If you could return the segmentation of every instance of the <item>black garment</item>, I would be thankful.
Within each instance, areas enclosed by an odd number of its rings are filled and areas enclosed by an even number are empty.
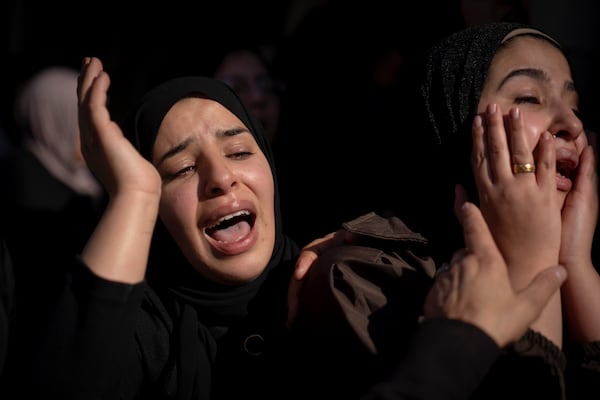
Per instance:
[[[195,399],[270,398],[279,386],[274,384],[290,379],[291,360],[285,356],[285,298],[291,270],[283,266],[267,271],[252,284],[228,290],[214,287],[212,292],[206,289],[204,301],[194,294],[193,304],[173,293],[155,291],[146,282],[135,285],[126,285],[104,280],[94,275],[83,265],[79,265],[63,297],[55,319],[38,351],[39,359],[34,372],[35,394],[47,398],[83,399]]]
[[[51,174],[31,152],[25,149],[21,149],[13,154],[10,160],[10,170],[7,188],[6,206],[2,210],[2,221],[5,234],[18,274],[30,284],[33,277],[40,281],[60,274],[53,274],[53,269],[60,271],[72,262],[73,256],[81,251],[98,220],[105,204],[105,197],[95,198],[77,193]],[[48,275],[42,279],[38,273]]]
[[[312,266],[305,278],[299,298],[299,309],[293,332],[301,352],[305,357],[317,360],[311,368],[312,381],[317,381],[324,398],[338,396],[346,399],[357,398],[390,373],[393,368],[404,356],[409,339],[418,327],[424,301],[433,281],[435,266],[430,256],[427,240],[419,234],[410,230],[399,218],[371,212],[344,224],[344,228],[355,235],[352,245],[335,247],[322,253]],[[309,392],[305,395],[309,398],[314,394]]]
[[[8,350],[13,340],[12,336],[15,322],[15,286],[13,266],[11,260],[10,253],[3,238],[0,241],[0,393],[4,393],[4,373]]]
[[[456,183],[464,184],[471,201],[478,202],[471,166],[471,128],[492,59],[508,35],[531,34],[544,37],[559,48],[558,44],[544,33],[533,27],[517,23],[501,22],[467,28],[450,35],[433,46],[425,54],[422,73],[418,80],[422,115],[416,115],[424,121],[420,133],[426,136],[431,146],[422,149],[421,172],[427,176],[423,181],[424,185],[414,192],[420,204],[418,218],[412,218],[417,223],[411,227],[423,234],[430,240],[436,262],[448,261],[455,250],[464,247],[462,229],[454,213],[454,191]],[[520,341],[506,351],[496,363],[474,396],[481,399],[502,398],[537,398],[578,399],[586,396],[599,397],[597,384],[600,380],[598,365],[600,342],[573,344],[565,341],[563,352],[537,332],[529,331]],[[590,388],[586,395],[582,388]]]
[[[63,295],[59,312],[37,352],[40,357],[35,369],[36,394],[46,398],[105,399],[184,399],[277,398],[300,399],[358,398],[366,391],[365,399],[466,398],[501,352],[491,338],[474,326],[440,318],[418,325],[414,317],[410,324],[401,323],[384,333],[388,346],[397,333],[406,341],[398,340],[404,352],[399,362],[391,348],[378,349],[394,362],[393,376],[370,374],[369,368],[376,365],[372,354],[361,354],[361,347],[337,334],[345,328],[344,321],[320,321],[314,328],[335,333],[322,340],[321,345],[331,344],[330,340],[340,340],[340,358],[332,361],[319,343],[305,341],[306,337],[288,334],[283,327],[286,290],[292,264],[274,268],[249,285],[228,290],[202,282],[192,273],[186,276],[189,286],[205,288],[203,300],[195,293],[189,293],[190,299],[183,298],[183,291],[161,292],[170,288],[152,289],[147,281],[133,286],[107,281],[94,275],[80,263]],[[418,281],[427,282],[428,257],[422,259],[426,270],[421,270],[417,263],[423,243],[420,235],[408,232],[399,236],[395,247],[408,263],[405,272],[397,278],[406,280],[404,286],[389,276],[394,286],[405,289],[401,294],[387,293],[393,301],[392,312],[419,313],[406,297],[426,288]],[[352,366],[344,376],[341,370],[328,370],[324,367],[337,364]],[[364,386],[383,381],[371,390]],[[374,337],[378,345],[385,345],[380,338]],[[366,215],[363,220],[373,220],[372,215]],[[366,390],[352,392],[359,386]]]
[[[379,383],[361,399],[365,400],[440,399],[466,399],[483,379],[501,352],[493,340],[477,327],[460,321],[443,318],[434,318],[426,321],[419,325],[406,347],[407,351],[388,379]]]
[[[298,246],[282,233],[277,182],[271,149],[263,130],[235,93],[222,82],[202,77],[185,77],[175,79],[158,86],[145,95],[127,122],[125,133],[143,156],[149,159],[160,123],[171,107],[183,97],[202,95],[217,101],[236,115],[253,135],[270,164],[275,185],[275,243],[272,255],[262,274],[252,282],[239,286],[226,286],[207,281],[193,270],[162,224],[157,225],[153,239],[146,281],[135,286],[107,281],[93,274],[79,262],[69,276],[52,319],[43,331],[41,344],[35,348],[37,358],[30,376],[34,381],[32,397],[72,399],[193,399],[268,398],[278,383],[291,376],[284,364],[291,362],[282,350],[285,339],[286,294],[295,259],[299,251]]]
[[[539,333],[530,330],[514,344],[501,351],[489,337],[476,327],[457,321],[432,320],[423,324],[419,322],[425,298],[433,281],[434,267],[428,242],[422,235],[412,231],[397,217],[370,213],[344,224],[344,228],[355,235],[354,244],[332,248],[320,255],[308,273],[303,286],[294,334],[302,357],[314,360],[311,382],[316,384],[324,398],[338,397],[348,399],[357,398],[364,394],[365,398],[426,399],[462,398],[467,399],[580,399],[580,384],[597,394],[592,386],[600,371],[598,362],[600,354],[598,343],[585,344],[583,354],[570,353],[570,365],[561,350]],[[314,396],[314,387],[304,387],[306,397]],[[569,388],[573,397],[566,397],[565,387]]]
[[[35,356],[32,345],[37,341],[39,327],[44,325],[64,283],[68,269],[74,258],[82,249],[98,220],[104,205],[103,199],[97,199],[77,193],[53,176],[30,151],[23,149],[14,153],[10,161],[9,180],[6,186],[7,192],[1,215],[3,233],[12,260],[14,279],[14,320],[11,330],[11,339],[5,367],[5,385],[19,385],[21,370],[28,369]]]

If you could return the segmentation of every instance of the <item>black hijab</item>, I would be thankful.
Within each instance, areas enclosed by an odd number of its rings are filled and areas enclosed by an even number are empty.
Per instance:
[[[273,176],[275,188],[275,242],[273,254],[269,262],[267,270],[297,255],[297,246],[282,232],[282,223],[278,185],[274,159],[271,147],[262,127],[258,121],[246,108],[235,92],[225,84],[217,80],[201,76],[188,76],[169,80],[152,89],[143,96],[130,120],[129,128],[126,133],[129,139],[146,159],[151,160],[152,156],[152,149],[160,126],[164,117],[174,104],[184,98],[196,95],[204,96],[218,102],[238,117],[247,127],[255,139],[268,160]],[[217,287],[220,285],[212,285],[208,283],[208,287]],[[190,277],[186,275],[186,280]]]
[[[172,319],[173,329],[172,338],[164,338],[174,355],[170,381],[165,383],[165,391],[170,391],[175,384],[179,399],[208,397],[207,390],[213,382],[211,376],[217,348],[215,340],[226,334],[230,327],[245,319],[252,304],[265,295],[263,288],[276,286],[275,291],[286,293],[289,273],[283,273],[284,278],[270,279],[281,276],[282,265],[289,272],[299,251],[297,244],[283,234],[278,185],[273,154],[268,140],[259,122],[245,107],[235,92],[222,82],[206,77],[187,76],[170,80],[157,86],[144,95],[126,125],[126,135],[144,157],[150,161],[152,154],[152,149],[162,120],[174,104],[182,98],[199,95],[215,100],[232,112],[242,121],[254,137],[269,162],[273,176],[275,188],[275,242],[272,256],[264,272],[255,281],[239,286],[226,286],[205,280],[191,267],[161,223],[157,224],[153,240],[147,280],[161,297],[174,300],[174,306],[168,318]],[[147,358],[154,355],[156,344],[141,337],[141,347]],[[152,332],[151,321],[142,321],[139,332]],[[286,304],[277,304],[279,310]],[[232,384],[236,385],[234,376]]]
[[[425,54],[420,90],[425,133],[433,144],[433,149],[428,154],[429,159],[425,164],[430,166],[427,179],[431,181],[427,196],[434,201],[434,213],[441,212],[431,217],[432,226],[425,228],[429,236],[435,241],[437,235],[441,246],[452,252],[462,240],[462,233],[453,213],[454,185],[459,182],[466,188],[471,200],[477,202],[477,194],[470,164],[471,144],[471,127],[492,60],[499,48],[510,38],[525,34],[530,34],[544,37],[560,48],[557,42],[539,29],[521,23],[509,22],[496,22],[477,26],[469,27],[451,34],[431,47]],[[454,224],[455,230],[448,236],[448,228]],[[443,257],[448,258],[451,253],[445,253]]]

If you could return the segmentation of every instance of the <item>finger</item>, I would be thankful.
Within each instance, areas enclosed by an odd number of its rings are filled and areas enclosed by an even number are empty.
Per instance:
[[[294,272],[288,290],[288,313],[287,324],[289,328],[292,325],[297,313],[299,294],[306,274],[314,262],[322,252],[330,248],[338,246],[346,241],[351,242],[351,235],[345,236],[345,230],[342,229],[335,232],[331,232],[323,237],[313,240],[303,247],[301,252],[296,262]]]
[[[302,279],[304,275],[308,270],[316,258],[328,249],[336,247],[345,244],[351,244],[357,241],[353,234],[344,229],[340,229],[334,232],[331,232],[320,238],[313,240],[302,248],[302,253],[308,252],[300,257],[296,264],[296,271],[294,275],[299,279]]]
[[[528,301],[518,302],[520,309],[514,311],[519,312],[523,316],[532,322],[538,318],[550,299],[558,290],[567,278],[567,272],[565,268],[561,266],[554,266],[546,269],[538,273],[527,287],[521,290],[518,294],[519,297]]]
[[[446,314],[445,313],[445,306],[447,306],[449,301],[449,296],[452,291],[452,277],[447,272],[437,277],[429,291],[424,302],[423,312],[425,317],[429,318]]]
[[[510,145],[511,158],[512,164],[530,164],[535,165],[535,161],[527,140],[524,125],[524,121],[520,109],[516,107],[510,110],[507,117]]]
[[[87,101],[89,90],[98,74],[104,69],[100,60],[94,57],[85,57],[83,64],[78,80],[78,90],[79,102],[80,104]]]
[[[313,263],[318,257],[318,252],[312,249],[306,249],[301,252],[296,263],[293,278],[297,280],[302,280]]]
[[[106,72],[100,70],[85,93],[85,101],[81,103],[78,110],[81,142],[82,149],[86,158],[97,149],[97,145],[105,138],[97,134],[101,128],[104,133],[113,131],[102,129],[112,122],[108,109],[106,108],[107,96],[107,91],[110,84],[110,78]],[[85,81],[89,78],[88,73],[86,73]]]
[[[538,155],[536,175],[539,185],[543,187],[556,187],[556,158],[555,141],[552,135],[547,131],[541,135],[538,144]]]
[[[462,217],[461,209],[463,204],[467,201],[469,200],[467,192],[463,185],[459,184],[455,184],[455,195],[454,208],[454,212],[459,221]]]
[[[77,96],[80,104],[84,97],[85,88],[84,85],[84,77],[91,59],[90,57],[84,57],[82,61],[82,65],[78,76],[77,85]]]
[[[575,141],[575,149],[583,149],[589,145],[591,145],[596,155],[598,150],[597,145],[597,134],[593,131],[588,130],[584,130],[585,134],[578,135]]]
[[[490,104],[486,111],[486,121],[487,133],[485,139],[485,143],[487,147],[487,153],[489,160],[491,173],[494,180],[501,179],[505,179],[512,176],[511,163],[511,155],[507,135],[501,108],[496,104]]]
[[[110,84],[110,77],[105,71],[101,70],[94,78],[89,90],[88,100],[90,107],[100,107],[105,108],[107,99],[107,94]]]
[[[592,145],[588,145],[582,152],[580,156],[580,161],[575,179],[575,184],[574,186],[576,191],[586,193],[590,193],[597,190],[598,184],[598,177],[596,165],[596,159],[595,152]]]
[[[468,202],[462,206],[462,222],[464,241],[466,246],[472,254],[477,254],[482,261],[483,267],[494,264],[489,260],[501,257],[495,242],[479,208],[472,203]]]
[[[492,183],[493,178],[491,172],[487,155],[487,147],[485,141],[485,128],[483,124],[483,117],[480,115],[476,115],[473,121],[472,128],[472,143],[471,162],[476,185],[478,188],[487,187]],[[457,211],[455,202],[455,214],[459,214]]]

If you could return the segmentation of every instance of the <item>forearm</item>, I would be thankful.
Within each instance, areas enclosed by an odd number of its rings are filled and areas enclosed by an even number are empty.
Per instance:
[[[546,337],[559,348],[562,348],[563,342],[563,327],[561,297],[561,293],[557,292],[550,299],[538,318],[531,324],[530,328]],[[558,257],[548,256],[544,258],[539,257],[534,260],[524,260],[514,261],[509,270],[509,274],[513,287],[517,292],[522,290],[529,285],[537,273],[548,267],[558,264]]]
[[[102,278],[112,281],[132,284],[140,282],[144,279],[152,236],[158,213],[159,195],[140,192],[135,192],[124,194],[120,194],[111,199],[100,221],[82,252],[82,258],[92,272]]]
[[[578,266],[566,266],[569,272],[569,277],[562,289],[564,314],[570,336],[572,340],[583,343],[587,342],[600,341],[600,276],[592,264],[589,262]]]
[[[561,296],[559,291],[550,300],[538,318],[532,324],[530,328],[535,331],[536,331],[545,336],[559,348],[562,348],[563,342],[562,322],[561,301]]]

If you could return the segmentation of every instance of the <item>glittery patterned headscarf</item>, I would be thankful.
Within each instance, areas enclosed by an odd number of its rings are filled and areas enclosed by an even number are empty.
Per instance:
[[[425,196],[433,202],[431,206],[433,215],[425,217],[431,223],[426,229],[432,229],[428,236],[440,235],[440,246],[447,246],[452,252],[454,245],[448,239],[455,236],[462,238],[460,227],[455,219],[453,209],[454,185],[459,182],[466,188],[471,200],[477,202],[477,193],[471,168],[471,125],[477,111],[480,98],[493,57],[507,40],[520,35],[535,35],[544,37],[560,48],[556,41],[541,31],[530,26],[512,22],[496,22],[467,28],[449,35],[430,48],[425,54],[423,74],[420,84],[421,103],[425,125],[421,134],[428,135],[429,143],[434,142],[433,149],[425,157],[432,157],[423,162],[419,167],[427,170]],[[456,235],[447,233],[452,225],[456,225]]]
[[[421,89],[429,123],[439,143],[447,143],[457,136],[465,135],[470,137],[471,124],[476,113],[480,97],[492,59],[502,44],[510,38],[525,34],[535,34],[544,36],[559,46],[556,42],[543,32],[530,26],[511,22],[499,22],[467,28],[450,35],[432,47],[427,54],[424,80]]]

